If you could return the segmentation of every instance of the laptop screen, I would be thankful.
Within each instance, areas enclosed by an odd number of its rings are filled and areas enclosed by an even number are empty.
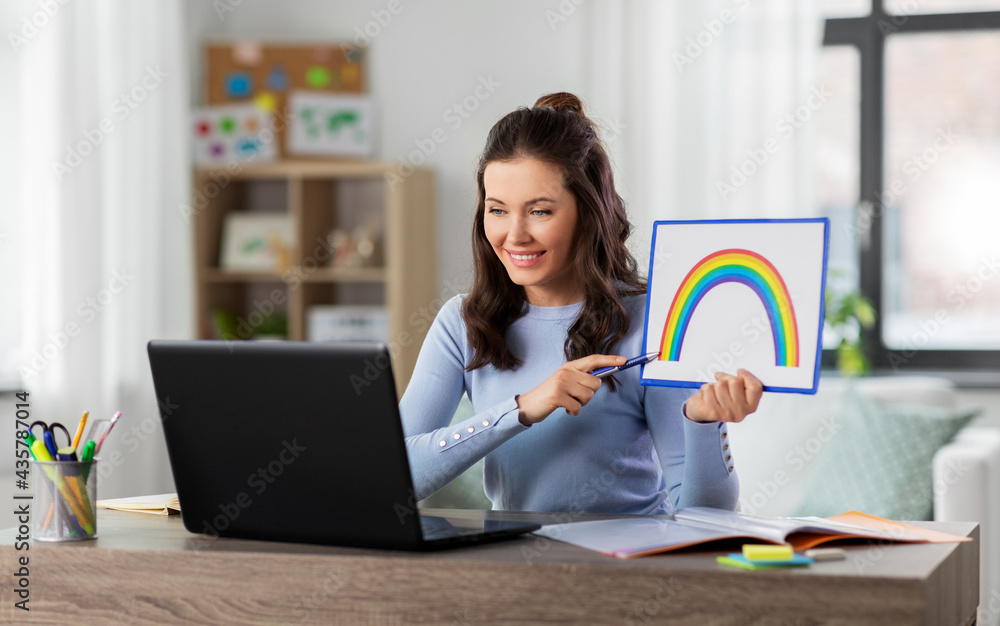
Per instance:
[[[212,535],[359,546],[408,547],[420,541],[420,523],[414,509],[412,485],[388,351],[384,345],[289,342],[153,341],[147,346],[172,469],[185,525],[190,531]],[[358,376],[368,384],[358,385]]]

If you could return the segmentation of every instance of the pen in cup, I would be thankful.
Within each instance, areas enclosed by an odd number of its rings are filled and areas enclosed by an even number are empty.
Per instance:
[[[112,429],[121,415],[121,411],[117,411],[113,416],[110,421],[106,431],[104,433],[96,443],[94,454],[99,453],[105,439]]]
[[[89,415],[89,411],[85,411],[83,414],[72,443],[72,447],[75,449],[79,449],[79,445],[84,431],[85,426],[88,420]]]
[[[94,505],[96,498],[96,477],[93,472],[96,451],[101,446],[121,414],[117,413],[109,420],[88,420],[89,412],[84,412],[73,437],[61,423],[36,421],[21,435],[37,468],[36,501],[40,509],[39,514],[33,522],[35,538],[41,541],[60,541],[96,538],[97,517]],[[55,436],[59,429],[65,434],[65,444]],[[43,432],[36,438],[33,431],[36,426],[41,426]],[[83,438],[87,429],[97,440]]]
[[[88,440],[84,446],[82,453],[81,460],[85,462],[92,461],[94,456],[96,444],[92,440]]]
[[[121,415],[120,410],[110,419],[105,419],[92,421],[91,425],[85,440],[95,442],[95,455],[99,452],[106,437]]]
[[[57,453],[57,449],[55,445],[54,438],[51,432],[47,430],[43,434],[43,442],[46,449],[50,457],[54,457]]]
[[[66,479],[56,468],[42,465],[45,474],[62,495],[69,508],[84,531],[89,535],[93,535],[94,531],[92,507],[89,511],[84,506],[85,500],[79,492],[74,492]],[[50,462],[55,459],[49,455],[43,442],[37,440],[31,447],[37,460]],[[69,477],[74,481],[76,477]]]

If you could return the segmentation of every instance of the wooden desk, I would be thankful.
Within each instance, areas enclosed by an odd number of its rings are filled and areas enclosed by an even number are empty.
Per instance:
[[[698,551],[620,560],[531,535],[506,542],[432,553],[410,553],[208,538],[186,532],[179,518],[100,510],[97,541],[53,545],[36,543],[30,546],[30,612],[13,609],[17,564],[13,530],[0,532],[0,559],[4,572],[0,623],[144,624],[401,624],[424,623],[463,625],[549,623],[572,624],[832,624],[888,624],[965,625],[973,623],[978,600],[979,527],[972,523],[927,523],[936,529],[974,538],[973,542],[955,544],[850,546],[848,561],[817,563],[807,568],[751,572],[716,564],[717,551]],[[491,517],[548,521],[546,514],[488,513]],[[463,516],[481,516],[483,512],[463,511]],[[583,520],[609,516],[578,516]]]

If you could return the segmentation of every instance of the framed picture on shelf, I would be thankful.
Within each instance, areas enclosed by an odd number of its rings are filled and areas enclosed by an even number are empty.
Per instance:
[[[374,150],[374,112],[372,99],[365,96],[349,94],[328,94],[298,90],[290,95],[288,104],[290,121],[286,142],[286,153],[294,155],[359,157],[371,157]]]
[[[287,270],[291,264],[291,253],[294,242],[291,216],[286,213],[267,213],[231,212],[226,215],[223,225],[219,268],[229,271],[250,271],[279,272]]]

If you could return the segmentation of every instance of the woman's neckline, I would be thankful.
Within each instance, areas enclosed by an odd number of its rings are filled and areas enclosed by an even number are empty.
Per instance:
[[[555,320],[570,319],[576,319],[582,310],[585,300],[572,304],[560,306],[543,306],[533,305],[526,302],[524,317],[539,319]]]

